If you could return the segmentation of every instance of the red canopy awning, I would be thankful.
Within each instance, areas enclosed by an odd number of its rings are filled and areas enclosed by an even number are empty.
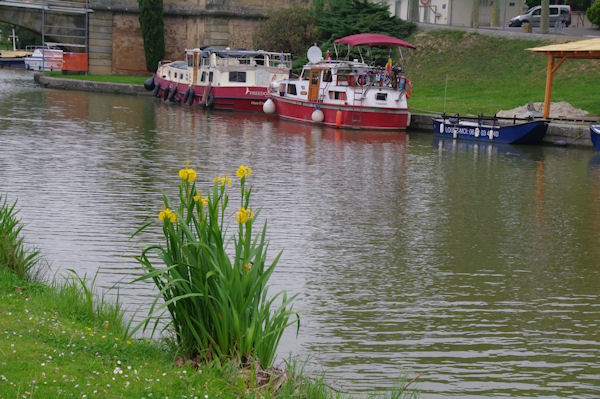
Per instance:
[[[366,34],[357,34],[348,36],[335,40],[334,43],[342,43],[347,44],[351,46],[366,45],[371,46],[396,46],[410,48],[415,49],[415,46],[405,41],[392,37],[380,34],[364,33]]]

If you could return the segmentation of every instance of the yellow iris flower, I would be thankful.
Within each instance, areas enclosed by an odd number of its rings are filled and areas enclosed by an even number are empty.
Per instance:
[[[159,220],[163,221],[168,219],[171,222],[175,222],[177,217],[170,209],[165,207],[165,209],[159,213],[159,217],[158,215]]]
[[[231,186],[231,180],[227,175],[225,171],[224,176],[225,177],[221,177],[217,176],[214,180],[213,182],[221,181],[221,186],[224,186],[226,182],[230,188]]]
[[[253,217],[253,213],[250,209],[246,210],[245,208],[238,208],[238,212],[235,214],[236,220],[237,222],[242,224],[246,223],[252,219]]]
[[[179,175],[180,179],[185,180],[186,180],[190,183],[194,181],[196,179],[197,175],[195,170],[189,168],[189,161],[187,161],[186,164],[186,168],[184,169],[180,169],[179,171]]]
[[[247,175],[249,178],[252,172],[252,169],[243,165],[240,165],[239,169],[236,172],[237,177],[241,179],[242,178]]]

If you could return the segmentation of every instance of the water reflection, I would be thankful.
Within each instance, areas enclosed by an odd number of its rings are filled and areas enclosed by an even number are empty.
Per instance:
[[[99,269],[99,285],[106,289],[132,280],[140,272],[133,258],[143,245],[160,241],[158,228],[133,241],[128,238],[141,224],[154,219],[161,208],[161,190],[173,196],[179,169],[189,160],[208,187],[215,176],[234,172],[241,163],[253,167],[254,199],[268,221],[271,255],[285,250],[272,280],[272,291],[284,289],[300,295],[295,308],[304,310],[299,338],[291,331],[285,335],[280,352],[309,359],[309,369],[325,370],[332,384],[353,392],[388,389],[400,375],[421,375],[416,384],[427,397],[592,397],[598,394],[599,261],[600,176],[592,149],[508,146],[431,139],[431,134],[347,131],[282,121],[262,115],[207,112],[147,98],[39,89],[26,73],[0,72],[0,107],[0,191],[19,201],[27,241],[37,244],[55,269],[74,268],[91,276]],[[141,315],[151,300],[152,287],[145,283],[119,286],[122,301]]]

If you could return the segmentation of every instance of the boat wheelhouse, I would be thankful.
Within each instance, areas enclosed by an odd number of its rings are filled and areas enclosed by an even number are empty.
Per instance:
[[[291,54],[279,52],[222,49],[213,47],[186,49],[186,61],[161,62],[153,79],[146,82],[144,87],[153,91],[156,96],[168,100],[192,105],[196,104],[217,109],[239,111],[262,111],[262,107],[267,97],[267,89],[274,80],[288,77],[292,62]]]
[[[412,91],[411,83],[402,73],[402,67],[391,65],[391,57],[386,66],[377,67],[365,63],[361,56],[361,60],[333,60],[328,57],[323,59],[322,52],[316,45],[308,50],[309,62],[304,66],[300,76],[294,79],[284,79],[274,83],[270,89],[270,100],[265,103],[264,111],[268,113],[277,112],[281,119],[345,128],[370,129],[406,129],[410,122],[410,114],[407,101]],[[334,42],[354,46],[364,45],[373,46],[392,46],[414,48],[411,44],[389,36],[373,34],[360,34],[339,39]]]

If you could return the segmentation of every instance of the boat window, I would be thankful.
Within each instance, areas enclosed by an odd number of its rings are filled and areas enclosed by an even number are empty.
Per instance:
[[[376,100],[379,101],[386,101],[387,97],[387,93],[383,93],[380,92],[376,93]]]
[[[286,85],[285,83],[281,83],[279,87],[280,96],[281,95],[283,96],[286,90]]]
[[[309,75],[310,73],[308,69],[303,69],[303,70],[301,74],[301,79],[304,80],[309,80]]]
[[[327,70],[324,72],[323,81],[326,82],[331,82],[332,80],[332,75],[331,70]]]
[[[204,82],[206,78],[206,73],[207,72],[203,71],[201,77],[201,82]]]
[[[288,94],[296,95],[297,93],[297,89],[295,84],[288,84],[287,91]]]
[[[337,80],[339,85],[347,85],[348,80],[350,73],[351,75],[351,70],[343,70],[339,69],[337,73]]]
[[[194,66],[193,59],[193,55],[191,54],[187,54],[187,63],[188,67],[192,67]]]
[[[246,72],[232,71],[233,72],[229,72],[229,81],[232,82],[246,82]]]
[[[211,84],[213,80],[213,74],[215,74],[211,71],[209,74],[209,78],[208,80]]]
[[[329,91],[329,97],[330,99],[341,100],[347,100],[346,92],[342,91]]]

